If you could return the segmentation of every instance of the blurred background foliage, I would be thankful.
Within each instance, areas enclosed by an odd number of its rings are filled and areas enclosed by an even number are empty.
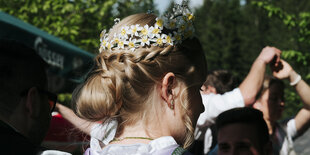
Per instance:
[[[236,78],[238,84],[245,78],[253,62],[260,52],[262,48],[268,45],[277,47],[283,51],[282,57],[289,62],[308,84],[310,84],[310,19],[310,0],[204,0],[203,5],[193,9],[196,17],[195,19],[196,33],[202,44],[205,52],[209,70],[222,69],[230,70]],[[10,14],[47,32],[71,43],[83,49],[92,53],[97,53],[99,45],[99,35],[102,30],[110,28],[114,23],[114,18],[122,18],[131,14],[152,11],[156,14],[158,13],[153,0],[44,0],[0,0],[0,10]],[[288,86],[288,81],[286,81],[287,85],[285,92],[286,106],[284,117],[290,116],[294,115],[301,106],[300,100],[292,87]],[[71,94],[60,94],[59,97],[60,102],[67,104],[71,101]]]
[[[245,78],[253,62],[260,52],[262,48],[268,45],[277,47],[283,51],[282,58],[289,62],[292,66],[302,77],[310,85],[310,5],[310,1],[306,0],[301,0],[297,1],[293,0],[204,0],[203,6],[196,9],[196,30],[205,50],[209,69],[226,69],[232,71],[239,84]],[[286,107],[283,118],[289,117],[295,115],[302,105],[300,100],[293,87],[290,87],[286,79],[285,101]],[[267,74],[271,74],[269,69]]]
[[[153,0],[76,0],[0,0],[0,10],[10,14],[45,31],[71,43],[83,49],[92,53],[97,53],[99,45],[99,35],[102,30],[110,28],[114,23],[114,18],[122,18],[131,14],[146,12],[154,7]]]

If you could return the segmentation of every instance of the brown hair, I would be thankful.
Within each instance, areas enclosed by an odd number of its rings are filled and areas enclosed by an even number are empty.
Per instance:
[[[227,70],[215,70],[211,72],[207,75],[207,76],[206,80],[203,85],[207,88],[209,86],[211,86],[215,88],[217,93],[220,94],[224,94],[224,93],[232,90],[234,86],[233,79],[234,81],[232,74]]]
[[[119,122],[119,129],[126,125],[134,123],[142,118],[144,120],[149,116],[148,109],[152,108],[153,104],[150,104],[150,98],[149,94],[153,93],[156,84],[160,83],[165,74],[172,71],[176,76],[177,82],[184,82],[189,87],[196,82],[202,84],[204,80],[206,67],[206,63],[202,48],[198,40],[194,38],[190,40],[189,39],[176,46],[172,46],[162,47],[156,46],[138,47],[135,51],[114,49],[107,51],[102,51],[95,59],[96,65],[79,91],[79,96],[76,105],[77,114],[81,117],[91,121],[106,120],[107,118],[116,117]],[[145,25],[153,25],[157,16],[150,14],[136,14],[127,17],[114,26],[109,33],[110,36],[119,31],[122,26],[126,25],[128,26],[136,24]],[[189,103],[185,100],[188,100],[188,94],[185,90],[181,97],[185,99],[182,104],[183,120],[189,134],[184,139],[184,147],[189,146],[193,139],[193,126],[188,114]],[[164,29],[163,32],[168,31]],[[192,79],[198,80],[193,81]]]
[[[283,89],[284,91],[284,82],[282,80],[276,79],[276,78],[269,75],[265,75],[264,78],[262,86],[260,90],[256,96],[256,100],[260,99],[262,96],[267,90],[268,89],[269,89],[272,84],[277,84],[281,87],[278,89]]]

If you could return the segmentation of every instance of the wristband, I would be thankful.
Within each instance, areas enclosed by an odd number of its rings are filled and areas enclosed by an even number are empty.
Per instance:
[[[292,83],[291,81],[290,84],[291,86],[295,86],[301,79],[301,76],[299,74],[296,79],[295,77],[295,79]]]

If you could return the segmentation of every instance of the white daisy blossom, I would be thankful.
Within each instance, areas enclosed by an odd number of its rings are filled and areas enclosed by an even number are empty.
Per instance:
[[[163,21],[163,27],[165,27],[169,29],[171,29],[169,27],[169,23],[170,19],[169,19],[165,16],[162,17]]]
[[[163,25],[164,23],[163,19],[162,19],[158,17],[156,19],[155,28],[157,28],[161,30],[163,29]]]
[[[139,31],[143,30],[141,29],[143,28],[138,25],[140,24],[135,24],[137,25],[131,25],[130,27],[131,35],[134,36],[139,36],[138,30]]]
[[[102,42],[108,35],[106,33],[106,29],[105,29],[101,32],[100,37],[100,42]]]
[[[119,35],[114,34],[114,37],[112,41],[112,44],[118,44],[121,40],[121,38],[119,38]]]
[[[160,33],[161,33],[161,30],[158,28],[151,26],[149,29],[150,32],[149,37],[152,39],[153,38]]]
[[[130,50],[134,51],[135,49],[135,47],[137,40],[135,39],[132,40],[132,38],[130,38],[129,41],[125,41],[124,44],[128,46],[130,49]]]
[[[105,50],[106,48],[107,41],[105,40],[102,41],[100,46]]]
[[[120,22],[120,18],[115,18],[114,21],[114,25],[118,24]]]
[[[185,16],[187,21],[189,21],[194,20],[195,16],[191,13],[187,13],[186,16]]]
[[[181,25],[180,25],[178,29],[178,32],[183,34],[187,28],[186,23],[185,23]]]
[[[173,20],[169,22],[169,28],[171,29],[175,29],[176,28],[176,24],[177,24],[175,20]]]
[[[176,27],[179,29],[181,26],[186,24],[187,23],[184,19],[183,17],[179,16],[178,18],[177,16],[176,23]]]
[[[130,31],[128,26],[124,26],[126,27],[122,27],[121,30],[120,35],[119,33],[120,38],[123,38],[128,39],[128,34],[131,34],[131,31]]]
[[[187,38],[191,38],[192,39],[194,35],[195,29],[192,27],[188,27],[184,34],[184,37]]]
[[[175,39],[174,36],[173,38],[171,34],[166,35],[166,36],[165,40],[166,38],[166,43],[170,45],[173,45],[173,43]]]
[[[125,44],[123,40],[120,40],[117,45],[117,48],[120,49],[124,49],[124,46]]]
[[[150,33],[149,28],[150,27],[146,24],[142,29],[140,32],[140,35],[143,36],[148,36]]]
[[[157,34],[156,37],[151,40],[151,41],[155,42],[151,45],[157,46],[161,46],[166,43],[166,36],[168,35],[164,34],[159,35],[161,34]]]
[[[137,41],[141,43],[140,44],[141,46],[150,45],[150,41],[148,37],[147,36],[143,36],[142,38]]]
[[[110,50],[112,46],[113,45],[109,42],[107,42],[106,45],[107,50]]]
[[[174,31],[173,33],[174,33],[175,40],[175,44],[181,43],[182,41],[182,35],[179,33]]]
[[[108,35],[106,32],[106,30],[103,30],[100,35],[100,39],[101,43],[100,42],[100,47],[102,50],[106,50],[106,45],[108,41],[108,37],[107,39]]]
[[[182,5],[177,4],[173,7],[173,11],[155,19],[154,25],[148,25],[140,26],[139,24],[127,26],[123,26],[118,33],[113,35],[113,38],[108,39],[109,34],[106,33],[106,29],[102,31],[100,37],[100,52],[106,50],[106,49],[111,50],[112,48],[121,49],[127,49],[133,51],[140,46],[160,46],[175,45],[180,43],[184,40],[188,38],[192,38],[195,31],[193,23],[195,17],[190,11],[187,4],[183,0]],[[165,28],[172,33],[166,34],[161,31]],[[117,24],[121,21],[119,19],[115,19],[115,24]]]

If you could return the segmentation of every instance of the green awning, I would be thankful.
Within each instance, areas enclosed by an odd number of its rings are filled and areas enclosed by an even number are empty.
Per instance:
[[[93,57],[95,56],[69,43],[47,33],[37,28],[14,17],[5,13],[0,11],[0,38],[10,39],[17,40],[35,49],[38,53],[49,65],[48,71],[49,89],[55,92],[70,92],[76,85],[78,83],[82,82],[84,78],[90,69],[93,65]]]

